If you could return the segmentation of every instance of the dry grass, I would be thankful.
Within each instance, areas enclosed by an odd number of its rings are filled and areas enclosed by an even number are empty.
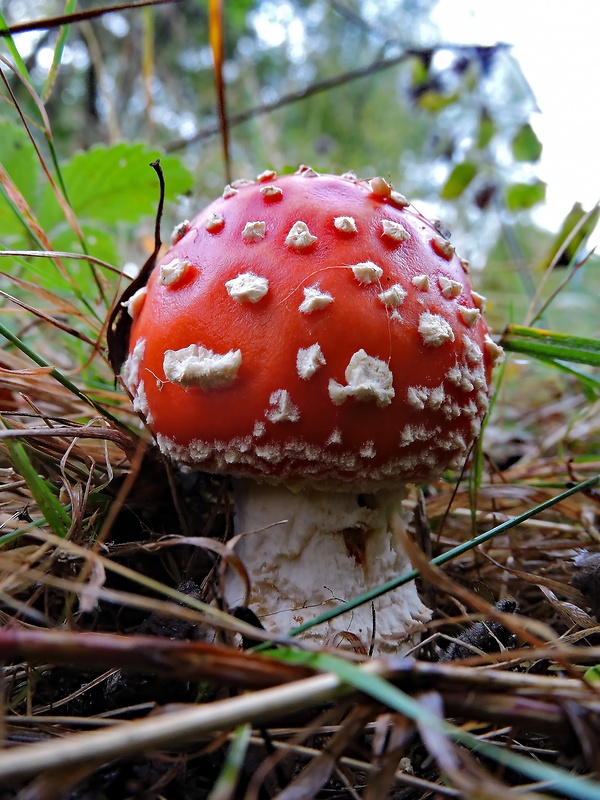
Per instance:
[[[4,754],[0,754],[0,780],[8,796],[95,797],[130,787],[123,796],[210,797],[448,797],[545,796],[544,768],[558,795],[591,797],[597,786],[569,795],[568,773],[595,776],[599,768],[596,751],[600,698],[588,671],[600,660],[598,612],[598,495],[594,489],[574,495],[438,569],[414,551],[424,597],[435,613],[411,659],[371,661],[338,650],[336,656],[359,665],[360,677],[376,675],[417,705],[418,713],[387,706],[366,684],[363,693],[335,670],[318,674],[328,662],[282,663],[282,651],[257,654],[231,643],[232,631],[256,642],[265,638],[259,630],[210,606],[217,592],[218,566],[231,525],[224,481],[200,474],[192,479],[169,473],[134,426],[127,399],[118,391],[99,396],[124,423],[120,429],[100,417],[45,371],[14,352],[5,354],[0,386],[8,438],[3,439],[0,575],[0,652],[7,665],[4,671]],[[432,557],[438,555],[558,494],[570,482],[596,476],[600,461],[580,443],[596,441],[598,414],[574,393],[547,419],[542,409],[497,406],[473,513],[468,483],[441,482],[407,501],[415,508],[412,531]],[[16,470],[12,444],[23,443],[27,457],[69,516],[68,534],[62,539],[49,530],[27,480]],[[475,742],[488,743],[535,766],[541,777],[519,773],[519,763],[499,765],[489,753],[472,749]],[[502,438],[502,419],[528,414],[529,443]],[[577,431],[576,464],[568,447],[568,432]],[[452,730],[436,727],[435,720],[451,720]],[[511,397],[509,370],[503,396]],[[546,764],[562,768],[559,779]]]

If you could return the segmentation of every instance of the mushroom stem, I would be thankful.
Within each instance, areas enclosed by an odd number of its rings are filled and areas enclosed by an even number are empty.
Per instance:
[[[396,490],[365,494],[307,489],[296,493],[284,486],[258,484],[250,480],[235,480],[235,529],[243,534],[234,548],[247,569],[250,585],[249,604],[267,631],[283,633],[330,609],[411,569],[410,561],[393,532],[392,518],[405,520],[402,502],[407,488],[401,484]],[[348,645],[378,654],[404,652],[412,646],[415,630],[432,615],[419,598],[413,582],[305,632],[302,639],[318,645]],[[239,575],[230,568],[226,574],[224,588],[225,601],[231,609],[244,602],[245,587]]]

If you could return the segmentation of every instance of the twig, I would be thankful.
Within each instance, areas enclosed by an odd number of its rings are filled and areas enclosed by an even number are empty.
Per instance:
[[[19,23],[0,30],[0,37],[8,37],[20,33],[38,30],[44,30],[84,21],[99,17],[109,13],[120,12],[127,10],[133,10],[140,7],[179,3],[183,0],[137,0],[133,2],[73,13]]]

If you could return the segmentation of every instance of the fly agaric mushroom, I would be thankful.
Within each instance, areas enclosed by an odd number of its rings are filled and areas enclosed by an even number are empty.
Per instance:
[[[122,371],[124,382],[164,454],[184,467],[233,476],[236,531],[249,533],[235,546],[251,580],[249,604],[267,630],[281,633],[410,569],[409,559],[397,540],[391,520],[400,516],[407,484],[430,481],[463,461],[487,411],[490,373],[502,350],[491,339],[482,314],[485,299],[471,289],[465,261],[457,257],[450,242],[381,177],[366,182],[349,173],[342,176],[320,175],[303,166],[296,174],[278,177],[272,172],[227,187],[221,197],[177,231],[172,248],[158,263],[147,284],[126,303],[132,319],[129,354]],[[411,584],[306,632],[305,637],[322,644],[348,637],[377,652],[395,652],[430,615]],[[231,608],[244,600],[244,584],[231,570],[225,580],[225,600]]]

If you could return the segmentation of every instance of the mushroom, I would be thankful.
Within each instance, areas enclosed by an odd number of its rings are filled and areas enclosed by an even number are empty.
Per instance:
[[[127,307],[133,317],[129,351],[121,376],[163,453],[183,467],[232,476],[235,504],[236,550],[247,571],[250,585],[249,604],[267,630],[282,633],[410,569],[410,562],[396,535],[408,484],[425,483],[463,462],[486,414],[491,370],[503,351],[492,341],[482,314],[485,299],[471,290],[466,261],[459,259],[449,241],[381,177],[365,182],[349,172],[339,178],[303,167],[295,174],[280,176],[265,171],[256,181],[233,184],[189,224],[151,274],[145,291]],[[412,583],[305,632],[304,639],[320,644],[350,641],[376,653],[397,652],[409,646],[415,630],[431,616]],[[223,593],[229,608],[245,602],[245,585],[233,570],[227,572]]]

